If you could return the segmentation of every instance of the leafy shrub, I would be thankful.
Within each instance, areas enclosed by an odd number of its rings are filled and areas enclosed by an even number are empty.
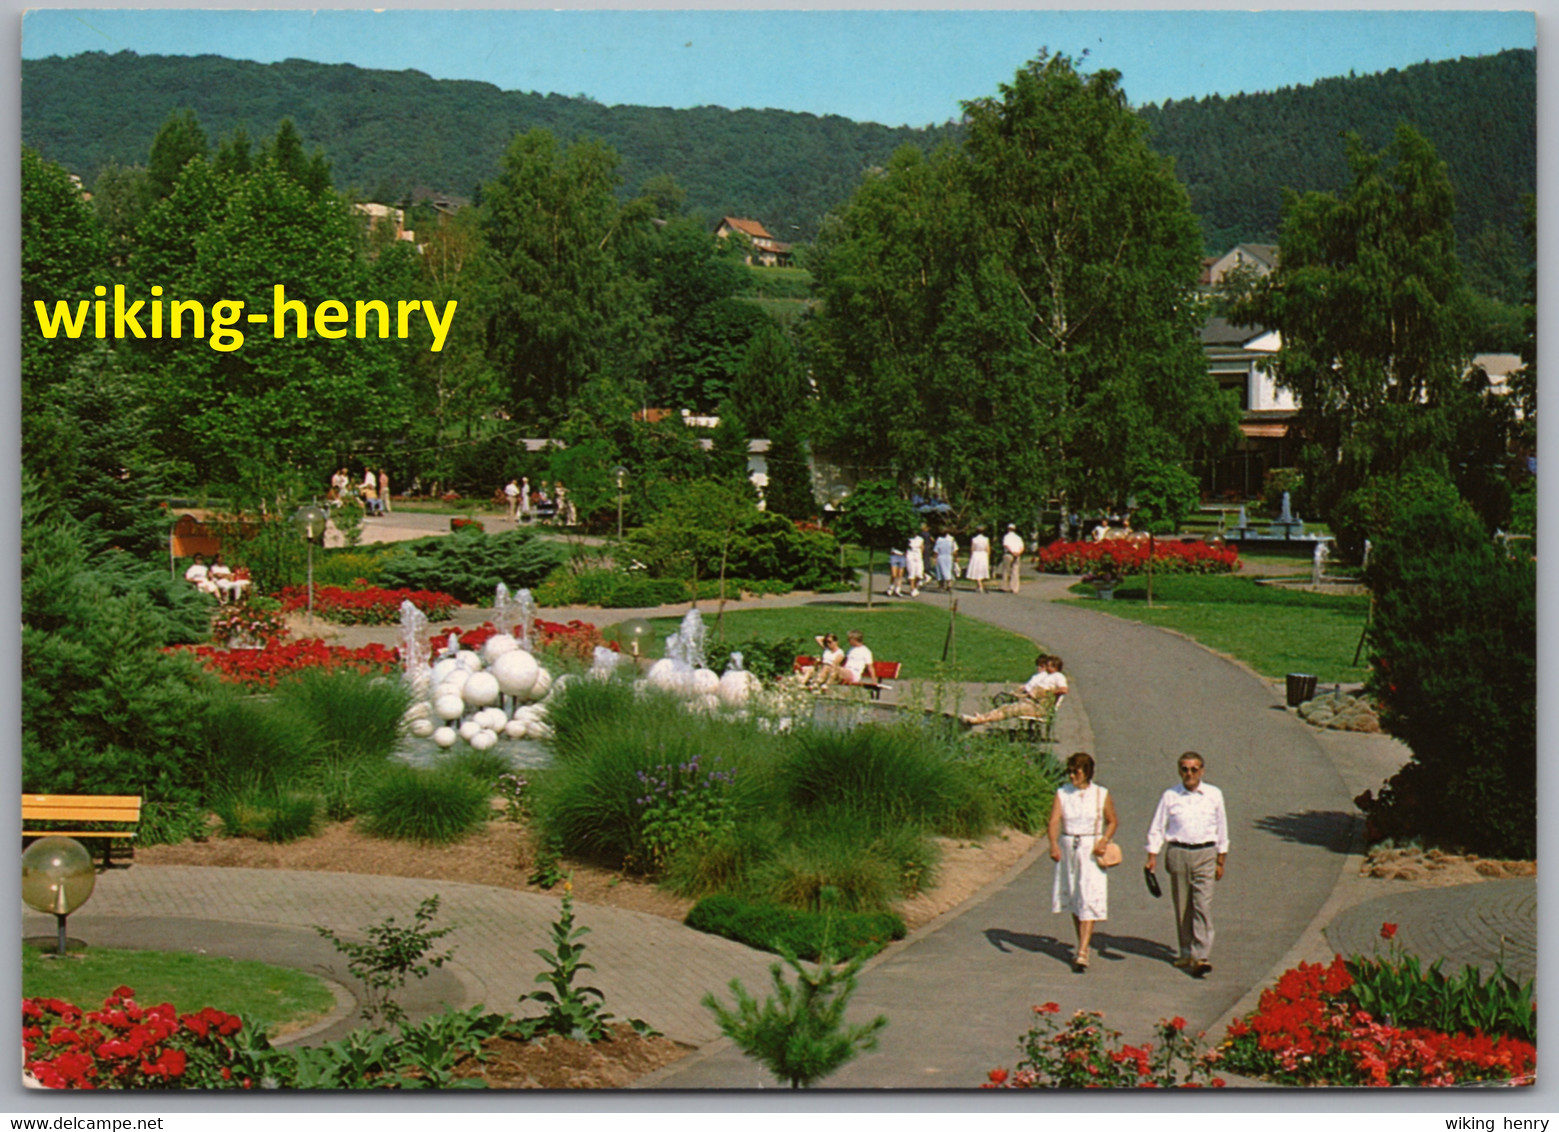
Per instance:
[[[312,794],[289,792],[268,785],[251,787],[219,795],[213,800],[213,809],[219,820],[222,837],[246,838],[275,843],[286,843],[310,836],[317,830],[321,807],[319,799]]]
[[[532,592],[539,606],[595,605],[604,608],[644,608],[689,602],[695,592],[691,578],[653,578],[641,573],[599,568],[576,573],[560,568]],[[791,592],[795,587],[791,582],[776,580],[756,580],[728,576],[723,586],[727,600],[735,600],[743,594],[768,595]],[[718,600],[721,595],[721,584],[718,578],[700,578],[695,591],[701,601]]]
[[[485,823],[492,786],[477,781],[457,769],[441,767],[427,771],[391,762],[363,793],[358,826],[372,836],[436,845],[458,841]]]
[[[1530,558],[1509,556],[1485,534],[1469,507],[1426,499],[1406,506],[1378,540],[1367,575],[1377,603],[1369,635],[1373,662],[1367,688],[1380,702],[1383,727],[1411,747],[1413,756],[1376,799],[1360,798],[1375,836],[1416,835],[1490,856],[1532,857],[1536,846],[1536,659],[1536,565]]]
[[[904,938],[907,930],[902,919],[893,913],[808,912],[769,903],[751,902],[729,895],[713,895],[699,901],[684,920],[689,927],[774,953],[787,950],[802,959],[816,961],[826,952],[844,959],[873,954],[892,941]]]
[[[383,560],[393,551],[385,549],[346,550],[342,549],[315,553],[314,578],[316,586],[356,587],[364,585],[376,585],[380,582]]]
[[[744,641],[710,652],[708,659],[710,669],[721,673],[728,667],[732,653],[741,652],[744,668],[766,683],[791,674],[796,656],[815,654],[815,642],[787,636],[771,642],[752,635]]]
[[[540,538],[533,530],[522,528],[489,534],[467,528],[447,537],[438,536],[401,543],[383,562],[379,579],[384,586],[444,591],[465,604],[489,604],[499,582],[513,590],[538,587],[563,560],[563,553],[556,545]]]
[[[1004,1067],[991,1071],[986,1088],[1178,1088],[1225,1087],[1223,1079],[1209,1076],[1209,1061],[1197,1051],[1196,1039],[1185,1031],[1185,1018],[1160,1019],[1155,1028],[1157,1041],[1135,1046],[1121,1042],[1122,1034],[1104,1025],[1102,1012],[1077,1010],[1058,1032],[1056,1018],[1060,1010],[1058,1003],[1050,1002],[1033,1007],[1033,1021],[1019,1043],[1024,1055],[1011,1074]]]

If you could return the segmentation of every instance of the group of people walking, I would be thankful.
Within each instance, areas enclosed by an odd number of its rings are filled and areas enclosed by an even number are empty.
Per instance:
[[[1161,856],[1169,879],[1178,950],[1173,964],[1200,979],[1212,970],[1210,958],[1214,935],[1210,911],[1215,884],[1223,878],[1229,846],[1228,822],[1221,790],[1204,781],[1205,761],[1199,753],[1189,750],[1177,759],[1178,785],[1163,791],[1147,829],[1144,877],[1151,893],[1158,895],[1157,867]],[[1115,838],[1120,823],[1114,801],[1108,789],[1095,781],[1095,761],[1089,753],[1077,752],[1066,761],[1067,783],[1058,789],[1047,830],[1050,855],[1055,864],[1052,900],[1053,913],[1071,915],[1077,940],[1072,969],[1081,974],[1089,969],[1095,924],[1108,919],[1108,869],[1123,859]]]
[[[919,533],[911,537],[903,547],[892,548],[889,555],[890,581],[886,592],[888,596],[919,596],[921,588],[934,581],[943,592],[951,591],[960,575],[974,583],[979,593],[985,594],[987,582],[991,580],[991,541],[982,526],[971,539],[967,565],[960,565],[958,544],[954,536],[946,530],[932,542],[930,548],[932,573],[928,575],[927,546],[930,535],[929,527],[923,525]],[[1014,524],[1009,524],[1002,540],[1003,557],[999,563],[1001,588],[1006,592],[1019,593],[1021,560],[1026,547]]]

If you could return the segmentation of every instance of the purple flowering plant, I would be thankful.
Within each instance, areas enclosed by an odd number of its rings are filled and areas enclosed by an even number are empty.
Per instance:
[[[735,770],[725,769],[717,758],[706,767],[701,764],[701,755],[695,754],[687,762],[662,764],[649,771],[636,772],[643,793],[634,799],[639,811],[639,831],[646,858],[638,863],[649,872],[662,873],[676,854],[685,847],[710,844],[732,834],[735,829],[734,805],[731,791],[736,779]]]

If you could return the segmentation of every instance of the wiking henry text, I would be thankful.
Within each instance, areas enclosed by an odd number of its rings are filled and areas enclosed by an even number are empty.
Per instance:
[[[266,324],[274,338],[308,338],[311,333],[325,339],[410,338],[413,324],[426,324],[432,335],[430,351],[441,352],[451,327],[458,301],[446,301],[441,316],[434,302],[427,300],[357,300],[350,310],[345,302],[329,298],[316,303],[312,309],[301,299],[287,299],[284,284],[275,284],[271,309],[244,314],[245,301],[228,299],[211,302],[209,316],[205,304],[198,300],[164,299],[162,286],[150,287],[151,298],[129,301],[124,285],[115,285],[110,302],[106,285],[95,286],[96,300],[56,301],[51,313],[43,300],[33,301],[40,330],[44,338],[81,338],[84,334],[99,339],[205,339],[212,350],[229,353],[242,347],[246,336],[240,326]]]

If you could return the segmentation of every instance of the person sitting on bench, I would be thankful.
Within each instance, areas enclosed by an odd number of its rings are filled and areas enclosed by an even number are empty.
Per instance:
[[[1011,718],[1044,718],[1067,692],[1067,682],[1062,672],[1063,662],[1059,656],[1041,654],[1036,657],[1036,673],[1019,688],[1010,702],[1001,704],[982,714],[961,716],[962,721],[969,725],[987,724]]]
[[[811,667],[804,682],[805,687],[821,686],[821,675],[825,669],[832,667],[843,667],[847,656],[840,646],[836,634],[828,633],[814,637],[820,648],[819,662]]]
[[[815,686],[820,687],[834,684],[857,685],[868,679],[875,679],[873,654],[865,644],[862,632],[858,630],[851,630],[846,634],[850,647],[842,664],[820,665]]]

